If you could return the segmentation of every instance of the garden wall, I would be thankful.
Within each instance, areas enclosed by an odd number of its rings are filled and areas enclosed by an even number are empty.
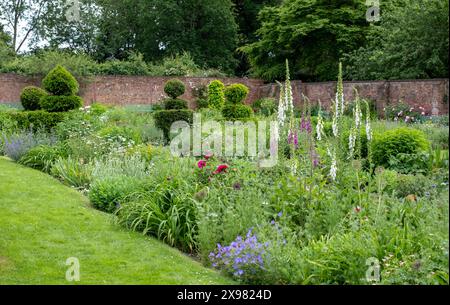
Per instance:
[[[429,80],[371,81],[345,82],[344,89],[347,100],[351,100],[353,96],[353,88],[357,89],[360,96],[376,101],[377,108],[381,111],[385,105],[392,104],[403,101],[413,106],[423,106],[429,113],[438,114],[448,114],[448,101],[449,79],[433,79]],[[121,105],[138,104],[154,104],[159,102],[164,96],[163,90],[164,84],[171,77],[121,76],[99,76],[83,79],[81,83],[80,94],[88,104],[96,101],[109,104]],[[324,107],[328,107],[335,96],[336,82],[306,83],[299,81],[292,81],[294,98],[297,104],[301,102],[303,94],[309,97],[312,102],[321,101]],[[16,103],[20,101],[20,92],[25,86],[34,85],[40,85],[40,78],[32,77],[26,77],[14,74],[0,74],[0,103]],[[277,98],[280,90],[276,84],[265,84],[262,80],[243,78],[227,78],[221,80],[226,84],[239,82],[244,84],[250,88],[250,93],[246,103],[250,103],[261,97],[272,97]],[[195,98],[191,95],[193,88],[205,85],[216,78],[206,78],[180,77],[187,87],[187,91],[183,98],[188,100],[193,107]]]

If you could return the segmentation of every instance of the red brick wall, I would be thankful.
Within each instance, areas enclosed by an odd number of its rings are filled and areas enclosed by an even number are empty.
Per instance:
[[[394,104],[401,100],[413,106],[423,106],[429,113],[438,114],[448,114],[448,97],[449,83],[448,79],[434,79],[430,80],[390,81],[375,81],[345,82],[344,87],[346,99],[350,101],[353,97],[353,88],[357,89],[360,96],[375,100],[380,111],[386,104]],[[158,103],[164,96],[163,88],[164,84],[171,77],[119,76],[100,76],[80,80],[80,95],[85,99],[86,105],[96,101],[109,104],[121,105],[132,104],[151,104]],[[329,106],[331,102],[335,97],[336,82],[306,83],[299,81],[292,81],[295,104],[299,104],[302,100],[302,94],[309,97],[311,101],[316,102],[320,100],[325,107]],[[16,103],[20,101],[20,93],[23,88],[30,85],[40,85],[40,78],[26,77],[13,74],[0,74],[0,103]],[[264,84],[262,80],[242,78],[226,78],[221,80],[227,85],[233,83],[242,83],[250,88],[250,93],[246,103],[250,103],[261,97],[278,97],[279,89],[276,84]],[[205,78],[184,77],[180,79],[186,84],[187,90],[183,98],[189,101],[191,106],[195,105],[192,93],[192,89],[201,85],[206,85],[216,78]]]
[[[401,101],[405,102],[414,107],[423,106],[427,112],[436,115],[449,113],[448,97],[449,93],[449,79],[432,79],[430,80],[409,80],[387,81],[366,81],[344,82],[344,92],[346,100],[353,100],[354,96],[354,88],[357,89],[359,96],[376,101],[377,109],[381,112],[386,105],[395,104]],[[303,83],[299,81],[293,81],[294,93],[294,100],[297,105],[302,102],[302,94],[308,97],[314,104],[320,100],[324,107],[329,107],[335,98],[337,82]],[[279,94],[279,89],[277,85],[273,84],[261,86],[260,93],[264,96],[278,98]],[[300,88],[300,94],[296,93],[296,88]]]

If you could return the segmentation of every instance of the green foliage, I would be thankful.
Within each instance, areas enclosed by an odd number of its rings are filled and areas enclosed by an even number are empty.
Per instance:
[[[343,55],[364,45],[365,41],[365,36],[369,28],[369,24],[366,20],[364,13],[367,9],[365,3],[356,0],[334,1],[298,0],[282,1],[280,6],[266,7],[259,12],[259,19],[261,26],[256,33],[259,39],[240,48],[248,57],[251,64],[251,73],[266,80],[282,79],[285,75],[285,63],[287,58],[291,64],[294,79],[310,80],[317,81],[334,80],[338,72],[336,64]]]
[[[108,126],[103,128],[104,129],[99,130],[98,135],[103,138],[105,138],[109,141],[116,142],[123,142],[127,144],[131,143],[133,145],[143,143],[140,135],[137,131],[130,127],[124,126],[112,126]]]
[[[43,97],[40,102],[40,107],[48,112],[66,112],[72,110],[81,108],[83,105],[83,100],[81,97],[73,95],[71,96],[67,96],[63,95],[59,96],[48,95]]]
[[[219,80],[215,80],[210,83],[208,87],[208,100],[209,106],[213,109],[220,110],[224,107],[225,103],[225,96],[224,91],[225,87],[223,83]]]
[[[196,100],[196,103],[197,109],[202,109],[209,108],[209,103],[208,99],[204,99],[200,98]]]
[[[17,123],[17,127],[24,129],[28,129],[32,128],[33,130],[44,129],[48,131],[52,129],[65,118],[65,113],[55,112],[51,113],[43,111],[25,111],[21,112],[13,112],[7,113],[11,120]]]
[[[69,156],[68,158],[60,158],[55,161],[51,170],[51,174],[55,177],[59,179],[65,184],[72,187],[83,190],[88,188],[90,184],[92,177],[92,165],[84,163],[81,159],[75,159]]]
[[[397,198],[404,198],[410,195],[414,195],[420,197],[431,196],[434,191],[432,187],[432,181],[426,177],[420,174],[416,175],[411,175],[397,174],[394,180],[390,180],[386,185],[385,191],[390,194],[394,194]]]
[[[233,84],[231,85],[226,87],[224,91],[225,98],[227,103],[234,104],[242,104],[246,98],[249,92],[249,88],[244,85],[240,84]]]
[[[426,152],[417,152],[419,153],[411,154],[400,153],[395,156],[390,156],[389,163],[389,168],[394,170],[400,173],[407,174],[422,174],[427,175],[432,169],[433,163],[430,154]]]
[[[272,98],[263,98],[255,101],[252,105],[253,109],[255,112],[264,116],[269,116],[275,113],[277,108],[276,101]]]
[[[180,99],[168,99],[164,101],[164,109],[167,110],[173,110],[188,109],[187,101]]]
[[[170,129],[173,123],[179,121],[183,121],[192,124],[193,120],[193,110],[183,109],[181,110],[164,110],[155,112],[154,115],[156,127],[157,127],[163,131],[166,141],[169,141],[170,137]]]
[[[72,75],[72,74],[63,67],[59,65],[49,72],[42,82],[44,89],[50,93],[56,96],[71,96],[77,94],[79,89],[79,85],[76,79]]]
[[[35,147],[30,150],[23,156],[18,161],[18,163],[47,173],[50,173],[53,164],[58,158],[62,157],[66,157],[64,151],[59,146],[53,146],[41,145],[36,147]]]
[[[185,86],[183,82],[177,79],[173,79],[168,81],[167,81],[164,87],[164,91],[167,95],[173,99],[175,99],[185,93]]]
[[[246,119],[250,118],[253,114],[253,111],[251,107],[247,105],[239,104],[226,104],[222,111],[222,114],[225,119],[232,120]]]
[[[89,193],[89,198],[94,207],[105,212],[113,212],[120,207],[120,204],[128,197],[140,191],[143,186],[142,180],[134,177],[124,176],[116,176],[112,177],[106,177],[100,180],[96,180],[91,186]]]
[[[427,151],[430,145],[426,139],[424,134],[420,131],[408,128],[397,128],[399,129],[390,130],[380,135],[375,135],[372,145],[372,157],[375,165],[380,166],[389,167],[389,161],[391,157],[396,157],[400,154],[414,154],[423,151]]]
[[[382,15],[380,23],[373,27],[367,36],[367,45],[352,49],[346,59],[346,66],[347,78],[354,80],[392,79],[411,79],[448,77],[449,19],[448,20],[449,1],[431,0],[425,2],[421,0],[406,0],[395,2],[380,2]]]
[[[20,99],[22,105],[25,110],[33,111],[41,109],[40,100],[44,97],[48,95],[46,91],[38,87],[31,86],[23,89],[21,93]]]

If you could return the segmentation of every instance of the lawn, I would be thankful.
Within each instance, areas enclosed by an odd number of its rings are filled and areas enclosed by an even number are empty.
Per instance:
[[[154,239],[122,229],[114,224],[112,216],[91,208],[87,199],[77,191],[64,186],[53,178],[38,171],[20,166],[5,158],[0,159],[0,284],[70,284],[64,277],[69,266],[65,264],[68,257],[75,257],[79,259],[81,276],[79,284],[228,284],[233,283],[213,270],[208,269],[177,250]]]

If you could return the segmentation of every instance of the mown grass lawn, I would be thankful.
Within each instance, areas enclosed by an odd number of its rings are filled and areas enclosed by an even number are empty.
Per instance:
[[[71,284],[64,278],[67,270],[66,259],[73,256],[79,259],[81,280],[78,284],[230,284],[233,282],[218,273],[205,267],[178,251],[154,239],[124,230],[112,223],[112,216],[97,211],[90,207],[87,199],[78,192],[64,186],[51,177],[37,171],[20,166],[4,158],[0,158],[0,284]]]

